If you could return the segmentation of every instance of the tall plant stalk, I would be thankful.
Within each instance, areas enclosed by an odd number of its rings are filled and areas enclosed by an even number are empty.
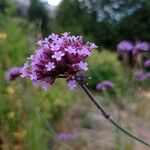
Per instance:
[[[113,125],[121,131],[133,139],[149,147],[150,147],[150,143],[147,142],[140,138],[139,138],[128,131],[128,130],[124,128],[111,117],[110,114],[107,113],[103,107],[99,104],[91,93],[88,89],[84,82],[83,83],[80,79],[76,78],[76,82],[77,81],[79,85],[82,89],[92,102],[100,111],[102,116],[106,119]]]

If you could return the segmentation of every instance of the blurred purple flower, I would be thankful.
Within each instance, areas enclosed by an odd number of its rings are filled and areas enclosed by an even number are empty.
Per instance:
[[[96,85],[96,89],[98,90],[111,89],[115,86],[114,85],[112,82],[108,80],[105,80],[101,82]]]
[[[98,47],[93,43],[84,43],[83,38],[82,36],[72,36],[68,34],[70,33],[64,33],[60,36],[56,34],[52,33],[49,37],[44,39],[37,42],[38,48],[35,53],[35,54],[28,58],[26,62],[23,67],[21,77],[27,77],[31,80],[33,81],[34,85],[38,86],[38,85],[42,87],[45,90],[47,90],[49,86],[53,84],[56,78],[60,76],[64,76],[67,78],[68,86],[70,89],[74,89],[76,86],[75,77],[79,72],[88,70],[88,66],[85,60],[91,53],[93,49]]]
[[[133,50],[133,55],[135,55],[143,52],[147,52],[148,51],[150,47],[149,43],[144,41],[145,42],[138,42],[135,46]]]
[[[150,59],[147,59],[144,63],[144,67],[150,67]]]
[[[133,44],[131,42],[127,41],[123,40],[125,41],[120,41],[122,42],[118,43],[117,48],[118,53],[125,53],[131,51],[132,51],[133,47]]]
[[[22,68],[14,67],[10,68],[6,73],[5,76],[8,81],[10,81],[14,80],[21,75],[21,72]]]
[[[69,133],[61,133],[59,134],[58,134],[56,138],[57,138],[57,140],[65,142],[70,142],[75,140],[75,136],[73,134]]]
[[[150,77],[150,72],[146,72],[148,73],[145,73],[145,79],[149,79]]]
[[[134,75],[136,79],[142,81],[146,79],[146,77],[143,71],[142,70],[138,70],[134,72]]]
[[[72,90],[77,87],[77,82],[74,80],[69,80],[68,83],[68,87],[71,91]]]

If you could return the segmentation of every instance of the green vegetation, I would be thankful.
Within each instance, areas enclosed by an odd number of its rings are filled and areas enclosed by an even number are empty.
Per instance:
[[[123,69],[121,64],[117,57],[117,54],[115,53],[104,50],[101,52],[99,52],[95,51],[89,59],[89,71],[88,75],[91,79],[88,82],[90,87],[94,89],[95,89],[97,83],[98,83],[104,80],[111,80],[115,85],[115,90],[120,90],[121,89],[123,84],[125,80],[125,77]],[[121,91],[117,91],[119,92]]]
[[[99,112],[94,109],[86,96],[79,90],[72,91],[68,90],[64,79],[58,79],[52,87],[46,92],[39,88],[34,88],[31,82],[22,78],[12,82],[6,81],[5,76],[7,69],[14,66],[22,66],[26,57],[30,56],[35,51],[36,47],[35,42],[43,36],[48,35],[50,31],[60,33],[67,31],[77,35],[83,35],[86,41],[95,42],[96,45],[101,45],[98,49],[93,51],[92,55],[88,58],[89,66],[89,70],[87,76],[92,78],[88,80],[88,86],[97,99],[101,98],[104,106],[112,115],[115,118],[131,130],[135,131],[139,131],[138,135],[148,140],[149,120],[150,113],[149,110],[150,105],[149,100],[150,96],[149,91],[149,87],[150,81],[138,81],[130,74],[134,71],[129,66],[126,71],[118,57],[115,47],[117,42],[123,39],[130,39],[134,41],[139,40],[150,40],[149,31],[149,12],[150,4],[148,0],[144,0],[140,8],[133,13],[128,15],[118,21],[111,20],[109,15],[103,20],[97,23],[97,14],[95,9],[96,3],[93,3],[91,9],[84,6],[85,0],[81,2],[77,0],[63,0],[58,9],[56,17],[52,18],[48,15],[44,4],[37,0],[29,0],[32,2],[27,12],[26,17],[19,17],[15,16],[16,7],[12,6],[9,0],[0,2],[0,150],[46,150],[50,149],[57,150],[70,150],[75,149],[80,150],[114,149],[121,150],[119,149],[136,150],[136,146],[141,146],[140,149],[145,149],[142,146],[135,143],[118,132],[113,130],[107,126],[104,120],[101,120]],[[96,84],[104,80],[110,80],[115,84],[114,89],[103,92],[95,91]],[[75,134],[76,140],[70,143],[57,141],[57,134],[62,132]],[[140,0],[133,0],[131,5],[122,6],[124,9],[117,11],[121,12],[136,4]],[[147,54],[142,57],[145,59],[150,57]],[[104,4],[108,2],[104,0]],[[97,7],[96,9],[101,9]]]
[[[48,12],[45,7],[43,3],[39,0],[30,0],[30,6],[28,10],[28,19],[30,22],[34,22],[36,26],[36,28],[37,28],[42,31],[43,36],[47,36],[50,31],[50,28],[49,23],[50,19],[48,13]]]
[[[145,40],[149,41],[150,40],[149,31],[149,25],[150,23],[148,18],[150,17],[150,4],[149,0],[132,0],[130,1],[126,0],[122,0],[123,4],[119,4],[119,8],[117,9],[111,9],[111,2],[106,0],[96,1],[85,0],[81,1],[77,0],[63,0],[58,8],[58,11],[55,19],[53,23],[52,21],[52,26],[54,26],[54,31],[58,32],[67,31],[77,34],[83,34],[87,39],[91,39],[93,41],[98,45],[100,45],[105,48],[109,48],[109,50],[115,50],[117,42],[124,39],[136,41],[137,40]],[[109,13],[105,10],[105,6],[107,7],[108,5],[108,10],[110,9],[111,13]],[[119,19],[115,19],[115,17],[120,16],[124,16]],[[120,3],[116,0],[116,4]],[[131,13],[132,11],[130,10],[136,10]],[[114,16],[113,13],[117,13]],[[100,17],[102,18],[104,19],[100,19]]]
[[[0,40],[0,47],[1,53],[0,58],[1,62],[0,79],[0,115],[0,128],[1,132],[0,140],[2,140],[2,148],[7,147],[9,150],[12,147],[21,147],[21,149],[27,149],[31,150],[36,149],[36,150],[47,149],[47,144],[51,138],[54,134],[50,127],[52,125],[62,118],[65,111],[69,106],[71,106],[75,98],[75,93],[71,93],[63,86],[66,86],[64,82],[60,80],[48,92],[44,92],[40,89],[35,89],[32,84],[24,79],[20,79],[19,81],[13,81],[12,83],[8,83],[5,78],[5,73],[8,68],[14,66],[22,66],[24,61],[26,57],[30,55],[35,48],[34,46],[35,40],[33,26],[19,19],[11,19],[7,17],[0,16],[2,21],[0,23],[1,29],[0,34],[4,36]]]

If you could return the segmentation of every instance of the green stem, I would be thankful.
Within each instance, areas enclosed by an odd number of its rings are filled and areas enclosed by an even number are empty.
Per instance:
[[[149,147],[150,147],[150,143],[146,142],[143,140],[137,137],[124,128],[111,118],[110,117],[110,116],[100,104],[98,104],[98,103],[95,99],[94,97],[83,82],[81,82],[77,77],[76,80],[80,86],[89,98],[94,104],[101,112],[102,116],[105,118],[112,124],[121,131],[133,139]]]
[[[137,137],[131,133],[126,129],[124,128],[119,124],[111,118],[106,119],[108,120],[116,127],[124,133],[130,137],[136,140],[141,143],[142,143],[147,146],[150,147],[150,144],[141,139]]]

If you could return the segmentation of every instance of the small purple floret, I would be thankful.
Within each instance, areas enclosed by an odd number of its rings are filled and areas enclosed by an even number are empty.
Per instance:
[[[70,46],[67,48],[65,48],[65,52],[66,51],[71,54],[76,54],[77,53],[76,49]]]
[[[111,81],[107,80],[105,80],[101,82],[96,85],[96,89],[99,90],[111,89],[115,86],[114,85]]]
[[[14,67],[10,68],[6,73],[6,78],[9,82],[10,81],[14,80],[21,75],[21,72],[22,68]]]
[[[57,140],[65,142],[70,142],[75,140],[75,136],[70,133],[61,133],[57,135]]]
[[[88,64],[85,62],[80,61],[82,62],[78,63],[79,68],[82,70],[87,71],[88,69]]]
[[[77,86],[77,82],[74,80],[69,80],[68,83],[68,87],[70,90],[74,90]]]
[[[132,51],[133,47],[133,44],[131,42],[127,41],[123,40],[125,41],[120,41],[122,42],[118,43],[117,48],[118,53],[126,53],[130,51]]]
[[[138,42],[135,46],[133,50],[133,55],[136,55],[140,53],[147,52],[149,50],[150,46],[148,42]]]
[[[53,56],[52,54],[52,58],[54,58],[58,61],[60,61],[65,54],[60,51],[56,52],[54,52]]]
[[[50,71],[55,68],[54,62],[49,62],[46,66],[47,70]]]

